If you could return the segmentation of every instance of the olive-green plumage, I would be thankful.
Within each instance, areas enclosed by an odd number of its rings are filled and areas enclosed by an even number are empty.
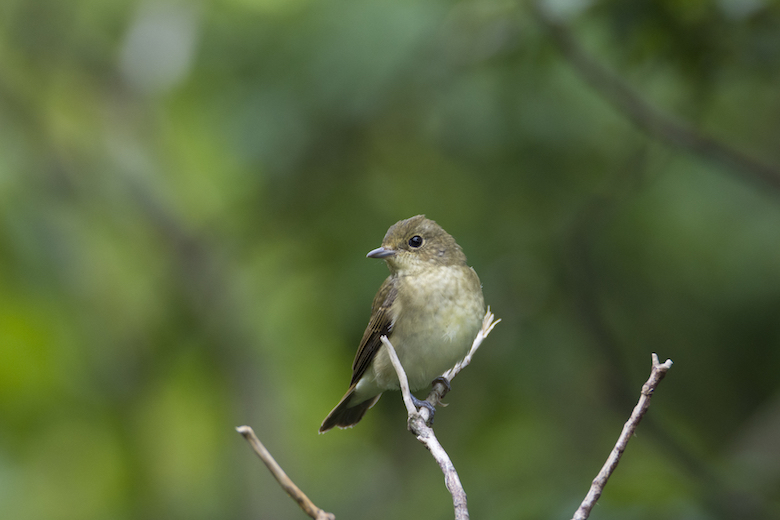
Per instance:
[[[380,339],[385,334],[393,345],[406,372],[412,390],[422,389],[466,355],[480,327],[485,311],[480,281],[475,271],[467,265],[465,256],[455,240],[434,221],[419,215],[394,224],[385,236],[381,247],[368,253],[368,257],[385,259],[391,274],[382,285],[373,301],[371,317],[360,344],[354,361],[351,384],[346,394],[321,424],[320,433],[336,427],[352,427],[378,399],[383,391],[399,389],[397,376]]]

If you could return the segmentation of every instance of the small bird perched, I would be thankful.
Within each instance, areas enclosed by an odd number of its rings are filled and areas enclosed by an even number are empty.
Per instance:
[[[411,390],[420,390],[465,357],[480,328],[485,311],[480,281],[475,271],[467,265],[466,258],[460,247],[451,236],[434,221],[419,215],[398,222],[389,228],[380,247],[369,252],[366,257],[385,259],[391,274],[383,283],[373,301],[371,317],[356,353],[350,387],[342,399],[321,424],[320,434],[336,426],[343,428],[354,426],[378,400],[384,390],[399,390],[399,381],[386,350],[382,348],[381,336],[386,335],[394,347],[408,377]]]

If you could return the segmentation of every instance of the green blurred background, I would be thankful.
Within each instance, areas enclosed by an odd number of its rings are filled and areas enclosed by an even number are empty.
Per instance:
[[[178,519],[301,519],[305,516],[277,485],[233,427],[250,424],[299,486],[320,506],[344,519],[452,518],[452,506],[438,466],[408,432],[400,394],[387,394],[355,429],[318,435],[317,426],[346,389],[355,348],[368,318],[371,299],[387,273],[384,263],[365,259],[394,221],[424,212],[456,237],[483,281],[485,298],[502,321],[461,376],[436,419],[436,431],[461,474],[474,519],[569,519],[608,454],[649,373],[651,351],[675,362],[592,517],[598,519],[780,519],[780,175],[780,7],[769,0],[555,0],[538,13],[529,3],[498,0],[216,0],[210,1],[4,0],[0,5],[0,518],[17,520]],[[630,115],[618,92],[595,88],[575,49],[582,49],[657,110],[718,142],[705,148]],[[770,181],[756,180],[755,163],[764,163]],[[723,157],[721,149],[736,150],[743,163]]]

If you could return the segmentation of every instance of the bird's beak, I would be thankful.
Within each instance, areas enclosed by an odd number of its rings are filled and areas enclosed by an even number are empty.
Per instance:
[[[377,258],[381,259],[390,257],[396,254],[395,250],[387,249],[383,247],[378,248],[373,250],[369,252],[366,256],[369,258]]]

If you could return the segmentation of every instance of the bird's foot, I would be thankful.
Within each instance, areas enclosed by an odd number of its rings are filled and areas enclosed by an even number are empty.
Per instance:
[[[437,383],[441,383],[444,387],[444,391],[440,393],[442,398],[451,390],[451,385],[448,379],[442,376],[435,378],[431,383],[434,388]]]
[[[435,406],[426,400],[421,400],[417,398],[413,395],[411,395],[412,403],[417,407],[418,411],[423,407],[428,409],[430,413],[427,423],[430,427],[433,425],[435,410]]]

